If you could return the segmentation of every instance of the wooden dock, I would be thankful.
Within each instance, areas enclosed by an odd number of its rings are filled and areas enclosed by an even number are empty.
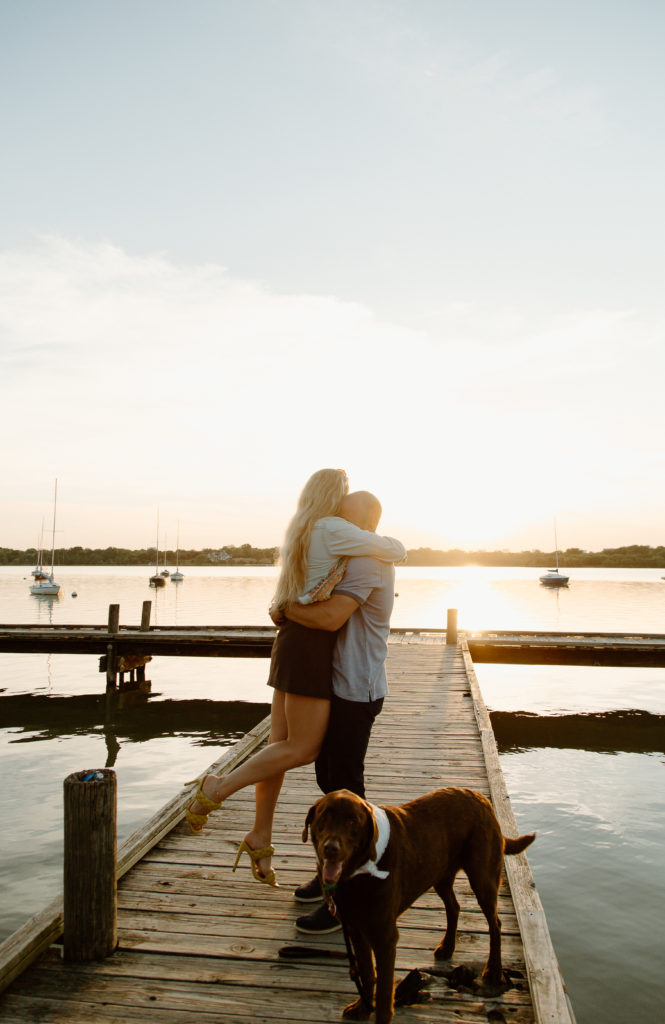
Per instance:
[[[31,653],[96,654],[117,664],[121,658],[178,657],[269,657],[275,634],[273,626],[154,626],[144,627],[97,625],[60,625],[4,624],[0,626],[0,653]],[[500,662],[534,664],[605,665],[631,667],[665,667],[665,634],[519,631],[459,631],[465,636],[473,660],[477,662]],[[445,638],[446,629],[401,627],[391,629],[392,638],[421,637]]]
[[[615,633],[507,631],[470,632],[465,634],[470,652],[474,662],[508,663],[515,664],[548,664],[627,667],[665,667],[665,634],[619,634]]]
[[[0,946],[0,986],[10,983],[0,999],[0,1019],[7,1024],[70,1024],[152,1022],[159,1024],[289,1024],[297,1021],[328,1022],[340,1020],[342,1008],[356,997],[344,960],[324,958],[293,960],[279,958],[280,947],[304,945],[343,952],[340,933],[316,938],[297,935],[293,920],[308,909],[292,900],[292,888],[313,876],[313,849],[299,839],[307,809],[318,796],[312,766],[288,773],[278,808],[274,838],[279,889],[274,891],[254,881],[246,861],[234,875],[230,870],[237,846],[252,823],[253,789],[235,795],[213,816],[203,837],[192,836],[181,818],[190,796],[182,791],[119,850],[118,950],[101,963],[65,964],[54,942],[62,930],[62,903],[59,899]],[[447,646],[441,636],[415,633],[391,637],[388,665],[390,696],[375,726],[368,758],[368,798],[379,804],[397,804],[443,785],[469,786],[491,797],[505,835],[529,830],[515,825],[490,725],[465,641]],[[573,1020],[541,905],[525,854],[507,859],[499,909],[503,927],[503,965],[510,973],[510,985],[498,994],[442,974],[462,964],[481,971],[488,952],[487,925],[462,873],[455,886],[462,909],[456,950],[450,965],[435,962],[432,952],[445,926],[442,902],[430,890],[401,918],[396,979],[417,967],[431,975],[428,1003],[396,1009],[395,1022],[429,1024],[504,1021],[570,1024]],[[231,767],[264,740],[267,729],[264,721],[219,762]]]

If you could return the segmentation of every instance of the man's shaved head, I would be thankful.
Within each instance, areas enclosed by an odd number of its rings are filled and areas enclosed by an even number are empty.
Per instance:
[[[340,510],[340,514],[351,522],[363,529],[375,531],[381,518],[382,507],[377,497],[369,491],[356,491],[350,493],[343,498]]]

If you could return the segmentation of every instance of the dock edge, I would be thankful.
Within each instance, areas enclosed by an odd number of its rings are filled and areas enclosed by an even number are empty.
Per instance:
[[[522,853],[504,860],[504,864],[512,896],[523,944],[529,986],[537,1024],[576,1024],[573,1010],[567,993],[546,920],[544,911],[526,855]],[[500,764],[498,750],[489,715],[480,689],[466,638],[462,637],[460,643],[468,678],[486,766],[492,803],[504,836],[517,836],[519,831]]]

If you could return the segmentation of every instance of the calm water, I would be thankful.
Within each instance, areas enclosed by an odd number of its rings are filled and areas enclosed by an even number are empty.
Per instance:
[[[665,794],[664,779],[665,670],[480,665],[476,668],[486,702],[493,712],[503,769],[520,828],[539,832],[529,857],[579,1024],[665,1020],[663,900],[665,896]],[[113,764],[118,774],[118,814],[120,839],[153,814],[180,786],[216,757],[219,750],[266,713],[265,660],[154,659],[149,667],[152,695],[118,710],[111,720],[104,713],[104,679],[93,656],[0,655],[0,810],[5,824],[0,852],[0,939],[12,931],[61,888],[61,780],[77,769]],[[458,607],[460,628],[529,629],[665,633],[665,583],[663,570],[574,570],[571,588],[560,593],[538,586],[536,569],[451,569],[399,568],[394,626],[444,626],[447,607]],[[58,572],[63,596],[54,600],[30,596],[27,570],[0,567],[0,622],[104,623],[109,603],[120,603],[121,624],[139,623],[143,600],[153,599],[153,624],[269,624],[267,609],[274,582],[274,569],[185,569],[186,580],[155,592],[148,587],[146,568],[65,568]],[[523,711],[538,717],[527,720],[512,713]],[[629,709],[645,712],[639,716],[620,715]]]

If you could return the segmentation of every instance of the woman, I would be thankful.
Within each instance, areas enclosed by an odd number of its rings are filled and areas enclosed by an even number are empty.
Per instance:
[[[210,811],[218,809],[226,798],[247,785],[256,784],[256,814],[253,828],[244,838],[237,853],[234,870],[243,851],[249,855],[254,876],[260,881],[273,886],[277,884],[270,860],[274,851],[271,841],[274,812],[285,772],[291,768],[311,763],[316,759],[326,732],[332,688],[332,654],[336,633],[325,630],[308,629],[286,619],[278,632],[273,646],[268,684],[274,687],[269,744],[264,749],[224,777],[209,775],[193,781],[199,785],[194,800],[185,814],[192,832],[202,832]],[[368,554],[388,560],[400,559],[401,549],[395,554],[394,543],[337,518],[343,498],[348,492],[348,480],[344,470],[322,469],[311,476],[300,495],[295,515],[288,526],[281,554],[282,566],[272,608],[284,608],[290,601],[319,599],[330,591],[325,581],[337,579],[344,568],[339,555]]]

